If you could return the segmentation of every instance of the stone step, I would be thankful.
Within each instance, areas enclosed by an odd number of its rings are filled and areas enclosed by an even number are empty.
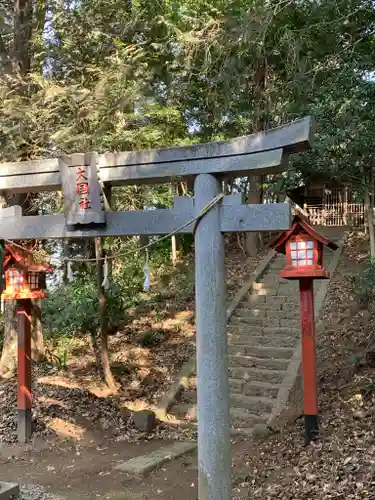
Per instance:
[[[283,382],[284,376],[284,370],[279,370],[265,369],[250,367],[252,368],[239,366],[238,367],[230,366],[228,371],[230,378],[242,380],[266,382],[274,384],[279,384]]]
[[[255,414],[246,409],[242,408],[231,408],[230,413],[233,428],[234,427],[243,427],[250,428],[259,423],[266,423],[268,418],[268,414],[258,415],[260,414]]]
[[[273,307],[277,305],[278,304],[282,306],[282,305],[286,303],[290,304],[294,303],[295,305],[299,305],[299,295],[295,294],[289,295],[282,295],[280,294],[276,296],[274,295],[265,296],[265,300],[267,304],[268,305]]]
[[[234,394],[242,394],[250,396],[254,396],[272,398],[276,398],[279,390],[279,385],[266,382],[234,379],[229,378],[230,391]],[[197,393],[195,389],[184,390],[180,401],[176,404],[189,407],[195,405],[197,400]]]
[[[265,358],[261,358],[249,356],[233,355],[229,355],[229,364],[231,368],[239,367],[262,368],[260,369],[280,370],[284,371],[288,367],[289,363],[288,359]]]
[[[293,300],[294,301],[289,302],[287,301],[281,304],[280,305],[280,310],[283,311],[294,311],[298,312],[299,315],[300,313],[300,304],[299,299],[297,302]],[[272,306],[272,310],[277,311],[279,311],[278,307],[277,309],[273,307]],[[272,303],[268,303],[267,306],[270,307]]]
[[[266,296],[264,295],[260,295],[250,292],[247,296],[247,301],[248,301],[251,306],[257,305],[255,306],[258,307],[264,307],[262,306],[268,307],[268,305],[266,303]],[[244,299],[245,301],[246,299],[246,298]]]
[[[283,278],[280,278],[279,274],[273,273],[267,273],[267,275],[260,279],[254,283],[253,282],[253,287],[258,284],[262,284],[266,286],[275,286],[279,285],[282,279]]]
[[[277,279],[271,279],[253,283],[252,290],[256,290],[269,289],[279,288],[297,291],[299,290],[298,283],[299,282],[293,281],[286,282],[280,278]]]
[[[254,310],[258,310],[262,315],[262,311],[268,312],[270,305],[265,302],[258,302],[255,300],[251,300],[251,295],[249,296],[244,298],[241,302],[236,310],[241,308],[245,309]],[[266,298],[262,296],[261,296],[258,297],[262,298]],[[280,305],[280,310],[281,308],[281,303]],[[255,296],[256,299],[258,296]]]
[[[255,396],[246,396],[242,394],[233,394],[233,392],[230,396],[230,403],[233,408],[241,408],[251,410],[251,413],[258,415],[262,415],[270,413],[274,404],[274,399],[269,398],[265,397]]]
[[[240,346],[244,347],[253,346],[275,347],[292,348],[296,345],[296,337],[292,337],[272,335],[257,335],[234,333],[229,333],[228,338],[229,346]]]
[[[286,319],[299,320],[300,318],[300,311],[299,307],[293,307],[295,308],[287,309],[278,309],[274,310],[270,308],[267,312],[267,318],[277,318],[282,319],[282,318]]]
[[[274,316],[265,318],[262,324],[265,327],[274,327],[291,328],[296,329],[300,326],[301,322],[300,318],[295,316],[296,317],[290,318],[286,318],[282,315],[280,316],[276,315]]]
[[[298,306],[296,305],[294,310],[284,311],[280,309],[273,311],[271,307],[270,307],[259,315],[250,308],[241,307],[235,310],[228,323],[237,324],[262,325],[269,326],[287,326],[298,327],[300,319],[300,311]]]
[[[252,327],[275,327],[290,328],[297,329],[300,325],[300,317],[296,316],[290,318],[286,318],[281,314],[262,318],[249,315],[250,316],[232,316],[230,320],[230,325],[233,326],[245,327],[247,326],[253,331]]]
[[[262,326],[264,323],[265,318],[258,317],[252,316],[250,314],[246,316],[237,316],[235,312],[234,314],[230,319],[230,323],[233,325],[253,325]]]
[[[261,396],[271,398],[276,398],[278,394],[279,390],[279,385],[263,382],[259,382],[249,381],[234,379],[229,379],[230,387],[232,393],[240,393],[251,396]]]
[[[294,300],[295,302],[299,301],[299,294],[298,289],[289,288],[285,288],[282,286],[272,288],[263,288],[259,290],[254,290],[252,295],[256,295],[259,297],[265,297],[266,303],[273,302],[275,297],[283,297],[283,302],[286,302],[286,300]]]
[[[277,292],[276,288],[267,288],[263,287],[261,288],[254,288],[253,290],[253,294],[255,294],[259,296],[273,296],[277,295]]]
[[[282,347],[266,346],[257,346],[235,345],[229,345],[229,353],[234,356],[238,355],[241,356],[247,356],[259,358],[276,358],[285,360],[289,360],[293,354],[293,349],[289,348]]]
[[[233,427],[239,428],[243,427],[250,428],[259,423],[266,423],[269,415],[265,413],[253,413],[246,408],[238,407],[230,407],[230,413],[231,423]],[[199,411],[197,405],[181,404],[175,404],[172,408],[170,413],[174,415],[179,419],[183,420],[184,419],[191,421],[197,421]]]
[[[258,317],[262,318],[266,317],[266,313],[268,312],[268,308],[266,307],[260,308],[256,308],[248,306],[245,304],[236,308],[234,312],[234,316],[240,316],[238,317],[247,316]]]
[[[245,319],[249,317],[254,318],[259,318],[265,321],[269,318],[290,319],[299,319],[300,315],[300,311],[299,307],[295,306],[289,309],[281,309],[281,305],[276,309],[270,307],[261,309],[243,306],[241,304],[234,312],[232,317],[245,318]]]
[[[296,338],[300,336],[300,328],[292,327],[288,328],[284,327],[264,327],[262,331],[265,336],[270,335],[278,335],[282,336],[283,335],[287,337],[292,337],[294,336]]]
[[[254,428],[240,427],[236,427],[232,426],[231,429],[231,436],[237,437],[238,436],[243,436],[252,437],[254,433]]]

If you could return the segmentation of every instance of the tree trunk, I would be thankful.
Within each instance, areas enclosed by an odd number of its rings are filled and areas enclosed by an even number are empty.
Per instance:
[[[23,76],[27,75],[30,71],[31,66],[30,51],[30,46],[32,33],[33,11],[32,0],[15,0],[14,5],[14,23],[13,62],[14,70],[18,72]]]
[[[258,132],[264,130],[267,126],[267,108],[265,94],[267,79],[267,63],[265,59],[257,69],[254,75],[254,79],[252,83],[256,102],[256,116],[254,126],[252,132]],[[253,176],[249,178],[250,184],[248,199],[249,204],[262,203],[262,176]],[[245,246],[247,254],[251,257],[256,256],[259,246],[261,240],[261,236],[259,232],[250,232],[246,234]]]
[[[177,240],[176,235],[172,235],[171,240],[171,259],[173,267],[175,267],[177,262]],[[178,185],[172,183],[171,188],[171,192],[173,201],[176,196],[178,196]]]
[[[18,317],[16,313],[16,303],[13,301],[4,301],[4,331],[3,348],[0,363],[0,377],[5,378],[11,378],[14,374],[17,364],[17,341],[18,321]]]
[[[100,333],[100,355],[104,379],[109,389],[113,392],[117,392],[117,387],[111,371],[109,358],[108,347],[107,322],[106,319],[106,302],[105,291],[102,285],[103,281],[103,250],[101,238],[95,238],[96,267],[97,281],[97,290],[99,298]]]
[[[370,253],[371,259],[375,259],[375,244],[374,221],[373,213],[374,207],[373,182],[373,173],[371,168],[369,180],[365,195],[365,207],[367,222],[368,229],[370,242]]]
[[[32,359],[38,363],[44,356],[45,352],[43,331],[42,316],[42,299],[35,299],[31,301],[32,305],[32,319],[31,342],[31,349]]]
[[[14,0],[14,27],[13,40],[12,63],[12,71],[19,73],[21,76],[26,78],[31,69],[30,52],[30,46],[32,33],[33,9],[31,0]],[[0,376],[10,377],[14,372],[16,367],[17,333],[16,301],[5,301],[4,310],[4,346],[0,361]],[[5,197],[8,205],[21,205],[23,214],[30,215],[30,211],[32,200],[28,194],[18,194]],[[19,156],[23,160],[29,159],[30,153],[30,146],[26,145],[26,139],[25,144],[21,147]],[[33,350],[35,354],[41,345],[41,332],[39,323],[38,331],[35,335],[35,342]],[[36,357],[39,358],[43,353],[39,351]],[[24,92],[23,87],[19,91]]]

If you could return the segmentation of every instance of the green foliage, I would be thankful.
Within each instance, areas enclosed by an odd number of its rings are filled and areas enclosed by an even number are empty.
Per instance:
[[[371,156],[371,139],[375,131],[372,111],[375,101],[372,82],[365,78],[375,69],[374,46],[375,9],[371,0],[334,1],[280,0],[273,2],[261,0],[225,0],[122,2],[89,0],[68,5],[52,1],[45,12],[37,6],[34,13],[32,38],[30,43],[31,71],[26,78],[14,72],[3,71],[0,80],[0,148],[3,159],[18,159],[26,146],[30,157],[74,151],[132,150],[186,144],[244,134],[313,113],[318,121],[316,145],[313,152],[292,160],[293,170],[284,179],[267,179],[268,190],[280,191],[318,170],[363,185]],[[151,202],[155,207],[168,203],[165,191],[155,187],[144,189],[124,188],[117,204],[128,209]],[[2,21],[0,65],[8,69],[5,63],[12,54],[13,11],[9,10]]]
[[[152,347],[156,345],[157,343],[157,341],[155,333],[153,330],[148,330],[150,331],[146,331],[142,336],[140,340],[140,345],[143,347]]]
[[[317,172],[351,182],[359,192],[367,183],[369,171],[374,167],[373,140],[375,133],[375,82],[369,77],[375,71],[375,10],[372,0],[322,0],[316,3],[309,0],[227,0],[109,1],[87,0],[83,2],[49,2],[48,8],[36,2],[29,23],[33,28],[20,53],[30,51],[30,71],[23,74],[15,70],[18,64],[10,64],[20,29],[11,3],[5,3],[0,21],[0,160],[53,156],[62,152],[138,150],[224,139],[279,124],[312,113],[318,121],[314,151],[292,157],[290,171],[285,175],[264,179],[264,187],[270,194],[282,192]],[[45,302],[45,326],[50,335],[72,335],[98,328],[98,303],[94,272],[77,265],[75,282],[52,292]],[[127,308],[141,302],[144,256],[134,253],[139,242],[136,238],[107,238],[105,244],[112,252],[134,252],[131,256],[115,259],[113,284],[108,294],[108,321],[111,326],[123,321]],[[169,186],[128,186],[113,189],[112,209],[127,210],[171,206],[172,198]],[[169,272],[170,242],[166,240],[150,251],[151,268],[161,276]],[[186,270],[179,275],[178,284],[160,292],[159,300],[167,292],[176,298],[193,295],[193,277]],[[54,194],[39,198],[42,213],[61,211],[62,199]],[[77,241],[69,254],[92,257],[92,247]],[[185,251],[193,248],[191,235],[178,237]],[[372,287],[364,284],[371,273],[370,269],[357,286],[368,294]]]
[[[50,291],[48,298],[44,300],[43,317],[46,336],[52,340],[62,338],[65,343],[58,348],[64,349],[71,338],[84,333],[95,333],[99,328],[100,323],[99,312],[99,304],[94,265],[89,271],[81,269],[74,273],[74,281]],[[114,269],[113,275],[110,279],[110,289],[106,291],[106,309],[108,330],[119,328],[127,320],[127,310],[145,301],[143,290],[145,256],[143,252],[137,252],[137,241],[129,240],[124,242],[115,249],[115,245],[111,246],[112,252],[131,252],[129,256],[116,258],[113,263]],[[163,276],[170,277],[171,268],[170,241],[165,240],[150,249],[150,265],[152,274],[155,279],[160,281],[160,285],[148,295],[146,302],[152,303],[163,300],[171,291],[163,281]],[[176,276],[173,292],[177,297],[192,293],[192,277],[187,268],[181,275]]]
[[[68,347],[65,345],[67,341],[64,341],[63,344],[61,342],[57,342],[54,352],[46,348],[45,359],[47,364],[56,368],[60,371],[62,370],[66,370],[68,366]]]
[[[354,293],[357,298],[358,302],[363,305],[367,305],[369,301],[373,301],[375,298],[375,260],[370,260],[368,264],[361,274],[353,278],[353,289]]]
[[[88,278],[83,279],[78,279],[69,284],[51,292],[48,299],[46,299],[44,305],[43,318],[46,334],[51,337],[58,336],[62,336],[68,339],[77,334],[97,331],[100,323],[99,316],[99,300],[95,282]],[[107,314],[108,328],[119,326],[124,319],[125,302],[122,288],[115,282],[106,293]]]

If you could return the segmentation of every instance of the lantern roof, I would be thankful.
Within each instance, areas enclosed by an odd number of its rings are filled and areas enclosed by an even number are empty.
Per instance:
[[[22,267],[25,268],[31,272],[52,272],[53,268],[49,264],[45,262],[37,262],[32,252],[28,251],[27,249],[23,249],[18,246],[11,243],[5,244],[4,259],[4,269],[8,266],[12,260],[14,261]]]
[[[286,253],[286,244],[292,236],[298,234],[305,233],[315,240],[328,247],[332,250],[336,250],[338,247],[338,245],[314,229],[308,222],[307,218],[299,212],[294,215],[291,229],[285,231],[280,234],[269,246],[275,250],[280,253]]]

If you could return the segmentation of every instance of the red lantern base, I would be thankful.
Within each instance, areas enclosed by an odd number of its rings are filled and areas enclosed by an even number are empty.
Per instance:
[[[318,267],[314,268],[304,269],[300,267],[296,268],[297,267],[286,267],[282,269],[280,273],[280,277],[288,279],[299,279],[303,278],[320,279],[329,279],[329,272],[322,267]]]

